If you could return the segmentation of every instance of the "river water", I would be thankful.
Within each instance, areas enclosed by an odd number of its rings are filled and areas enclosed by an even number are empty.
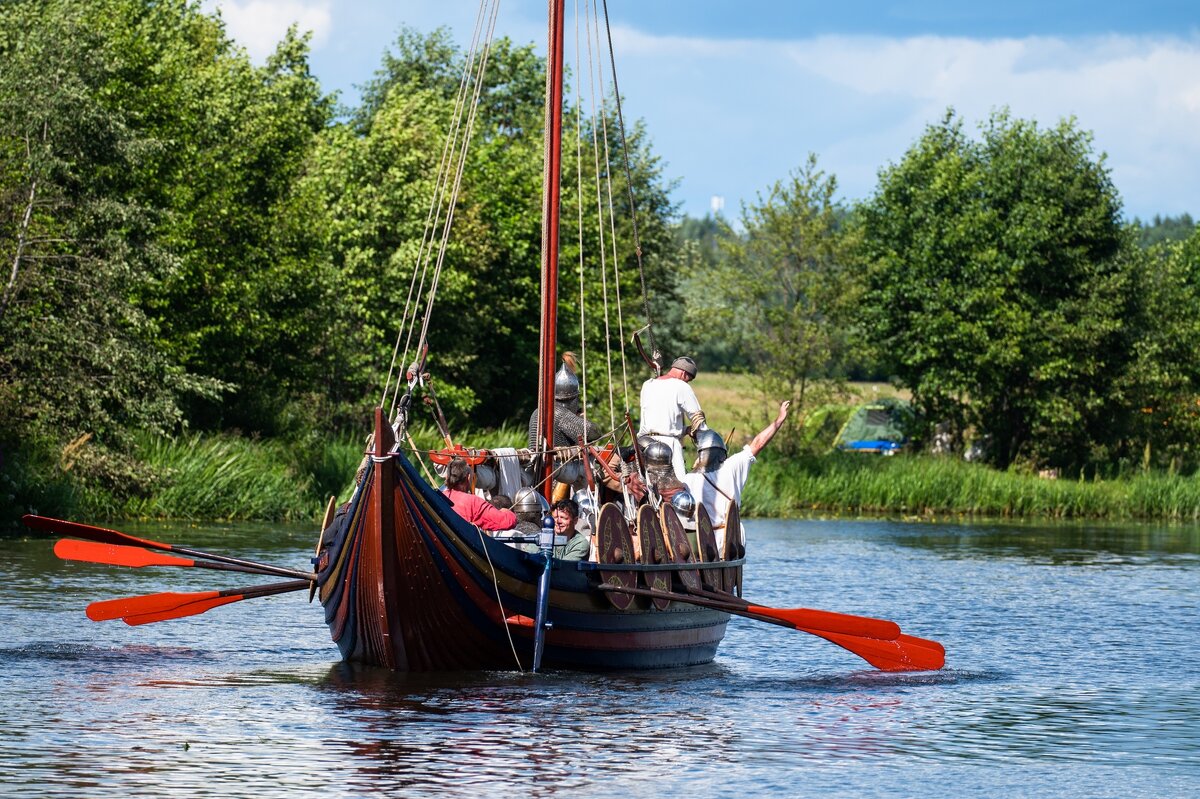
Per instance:
[[[0,607],[0,795],[105,797],[210,796],[608,796],[633,797],[950,796],[1189,797],[1200,793],[1200,533],[1198,527],[971,525],[866,520],[750,521],[746,596],[763,605],[815,607],[891,618],[912,634],[938,639],[947,647],[947,668],[937,673],[883,674],[829,642],[778,627],[735,618],[714,664],[685,670],[624,674],[507,673],[413,676],[340,665],[317,606],[300,593],[235,603],[189,619],[137,627],[87,621],[82,609],[93,600],[160,591],[195,591],[272,581],[195,569],[128,569],[59,562],[46,538],[6,538],[0,573],[6,596]],[[146,537],[283,565],[305,567],[315,534],[310,528],[181,525],[120,527]]]

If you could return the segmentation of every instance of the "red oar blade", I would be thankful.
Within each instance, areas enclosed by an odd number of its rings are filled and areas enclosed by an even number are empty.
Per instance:
[[[236,601],[307,589],[310,581],[305,579],[285,582],[246,587],[242,589],[188,593],[169,592],[140,596],[128,597],[91,603],[87,609],[87,616],[94,621],[154,616],[163,616],[136,623],[143,623],[198,614],[214,607]],[[228,600],[188,610],[188,606],[212,602],[218,599]]]
[[[938,642],[931,639],[926,639],[905,634],[902,634],[897,640],[909,646],[924,648],[943,656],[944,662],[945,647]]]
[[[212,553],[204,552],[140,538],[116,531],[68,521],[26,514],[22,519],[25,524],[34,529],[54,532],[97,543],[118,546],[126,545],[172,552],[186,558],[202,559],[202,561],[193,560],[189,563],[160,561],[151,565],[188,565],[212,569],[306,579],[310,582],[315,579],[313,575],[299,570],[259,563]]]
[[[197,565],[194,560],[167,555],[136,547],[62,539],[55,544],[54,552],[61,559],[137,568],[149,566],[170,566],[189,567]]]
[[[192,602],[220,597],[221,591],[207,591],[206,592],[186,593],[168,592],[156,594],[121,598],[94,602],[87,606],[86,615],[93,621],[111,620],[131,616],[150,614],[170,610]]]
[[[891,641],[897,639],[901,633],[899,625],[894,622],[882,619],[805,608],[781,609],[752,605],[748,605],[746,611],[787,622],[799,628]]]
[[[198,615],[216,607],[242,600],[248,598],[242,595],[234,595],[230,596],[222,596],[185,603],[172,609],[151,613],[123,616],[122,620],[128,625],[133,626]]]
[[[878,669],[891,672],[931,670],[940,670],[945,664],[944,648],[936,642],[905,635],[889,641],[845,635],[818,630],[801,628],[805,631],[834,643],[862,658]]]

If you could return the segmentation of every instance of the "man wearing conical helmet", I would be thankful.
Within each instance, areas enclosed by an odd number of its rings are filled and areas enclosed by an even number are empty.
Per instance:
[[[593,423],[585,421],[581,415],[580,384],[572,365],[574,361],[573,353],[568,352],[563,355],[564,361],[555,375],[554,391],[555,401],[553,447],[567,447],[578,446],[580,438],[586,437],[588,442],[598,441],[603,435],[603,430]],[[539,424],[538,412],[536,408],[531,415],[528,427],[529,448],[535,450],[539,449]]]
[[[575,358],[574,353],[566,352],[563,356],[563,363],[555,375],[554,391],[555,397],[553,446],[557,448],[564,447],[578,447],[583,437],[589,443],[598,441],[605,432],[595,424],[585,420],[581,414],[580,384],[574,368]],[[580,481],[583,476],[583,469],[578,461],[573,460],[561,465],[560,478],[564,485],[562,491],[556,494],[557,499],[567,495],[565,484]],[[536,408],[531,415],[528,426],[528,436],[529,448],[536,452],[541,448],[538,412]]]

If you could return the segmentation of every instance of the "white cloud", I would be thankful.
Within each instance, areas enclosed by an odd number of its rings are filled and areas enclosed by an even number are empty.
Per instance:
[[[313,48],[323,45],[330,35],[333,25],[332,0],[205,0],[202,5],[205,11],[219,10],[231,37],[244,46],[252,59],[261,62],[271,53],[292,24],[296,24],[301,32],[309,31],[313,33]]]
[[[645,116],[658,144],[670,143],[666,155],[676,173],[684,175],[685,204],[699,214],[711,193],[749,198],[802,162],[804,152],[815,151],[826,169],[837,174],[847,196],[863,197],[873,189],[876,169],[898,159],[928,125],[953,106],[970,126],[1003,106],[1046,127],[1073,115],[1081,128],[1094,132],[1096,150],[1107,152],[1113,177],[1131,215],[1200,211],[1200,85],[1200,39],[1122,36],[981,39],[929,36],[903,38],[839,36],[783,41],[657,37],[627,29],[615,31],[618,56],[630,57],[639,72],[668,78],[657,90],[644,79],[629,80],[648,99],[648,112],[633,106],[630,113]],[[672,139],[670,115],[656,115],[653,93],[691,96],[691,100],[671,99],[670,107],[704,108],[714,134],[698,139],[692,153],[682,137]],[[718,159],[734,161],[720,185],[693,185]],[[733,186],[727,182],[750,176],[760,178],[757,185]],[[726,156],[728,147],[758,151]],[[746,136],[761,137],[757,148]]]

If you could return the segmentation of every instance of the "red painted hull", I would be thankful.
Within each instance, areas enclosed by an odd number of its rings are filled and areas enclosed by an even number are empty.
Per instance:
[[[401,453],[387,454],[391,442],[381,442],[367,472],[332,540],[319,575],[319,592],[331,633],[345,660],[416,672],[529,668],[532,659],[536,588],[542,566],[539,557],[497,542],[460,518],[441,494],[429,486]],[[726,631],[728,613],[677,603],[663,611],[640,599],[625,611],[617,610],[597,587],[601,579],[591,563],[554,562],[543,667],[593,670],[667,668],[711,662]]]

